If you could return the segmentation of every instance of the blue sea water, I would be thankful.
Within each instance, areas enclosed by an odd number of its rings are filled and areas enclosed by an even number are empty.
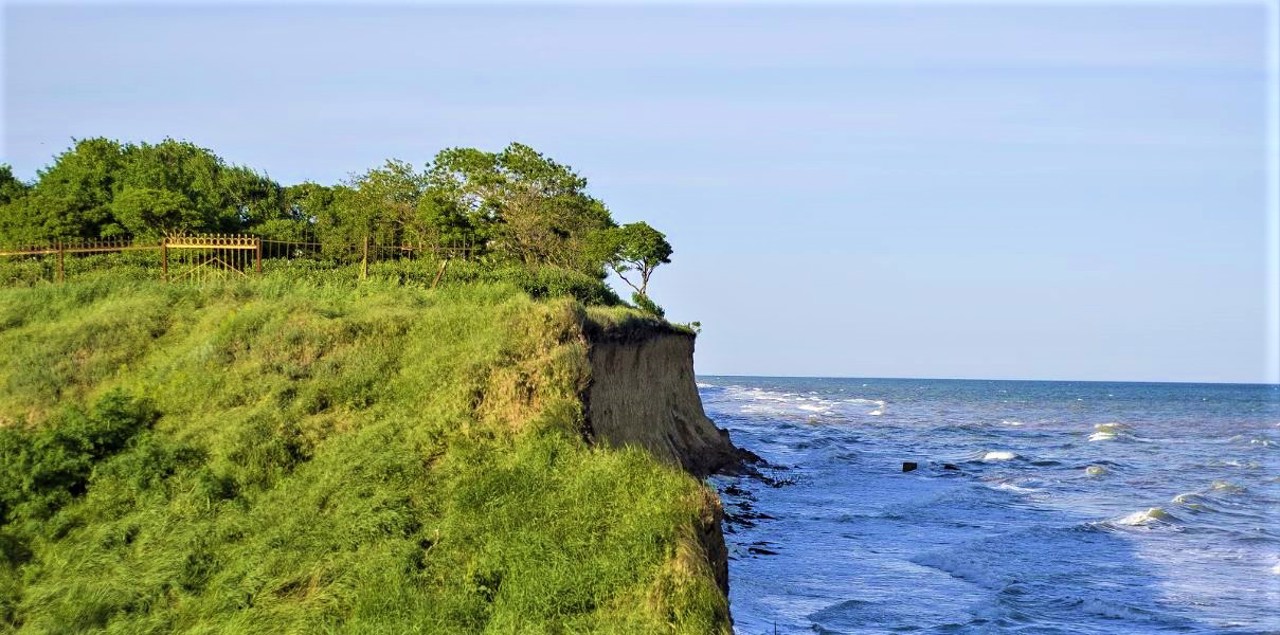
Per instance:
[[[735,442],[768,460],[763,478],[715,477],[728,518],[725,528],[730,551],[731,604],[738,635],[782,633],[1280,633],[1280,387],[1254,385],[720,377],[700,377],[699,388],[707,413]],[[904,474],[902,462],[917,461],[919,469]]]

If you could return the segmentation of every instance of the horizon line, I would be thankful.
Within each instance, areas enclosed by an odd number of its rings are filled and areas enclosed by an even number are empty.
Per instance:
[[[1096,379],[1021,379],[999,378],[951,377],[870,376],[840,376],[794,375],[781,374],[775,375],[733,374],[703,373],[695,372],[695,377],[715,377],[761,379],[831,379],[854,380],[906,380],[929,381],[976,381],[999,382],[1073,383],[1144,384],[1207,385],[1232,386],[1250,386],[1280,388],[1280,382],[1271,383],[1257,382],[1165,380],[1118,380]]]

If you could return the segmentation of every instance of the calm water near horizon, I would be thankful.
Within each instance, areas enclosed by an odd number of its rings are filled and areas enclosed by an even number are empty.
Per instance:
[[[777,483],[746,477],[716,477],[727,514],[732,609],[737,634],[792,633],[1280,633],[1280,387],[1256,385],[722,377],[699,376],[699,388],[708,415],[740,445],[761,455],[773,466],[763,471]],[[903,461],[919,462],[918,471],[902,473]]]

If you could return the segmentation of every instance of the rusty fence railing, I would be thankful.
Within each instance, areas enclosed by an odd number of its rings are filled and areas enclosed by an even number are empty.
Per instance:
[[[354,244],[330,241],[323,243],[309,236],[299,240],[282,240],[246,234],[200,234],[196,235],[179,235],[150,240],[119,238],[57,241],[45,244],[0,246],[0,266],[7,262],[34,261],[42,265],[43,278],[63,283],[67,276],[69,259],[87,256],[132,252],[155,252],[155,258],[135,259],[130,264],[155,268],[160,278],[169,281],[205,281],[215,278],[240,277],[262,273],[264,261],[307,260],[359,264],[359,277],[367,277],[370,263],[389,260],[412,261],[428,257],[441,262],[433,284],[439,282],[450,260],[471,260],[479,251],[479,245],[466,241],[444,244],[405,244],[380,242],[370,237],[364,237]],[[97,266],[111,267],[109,262]]]

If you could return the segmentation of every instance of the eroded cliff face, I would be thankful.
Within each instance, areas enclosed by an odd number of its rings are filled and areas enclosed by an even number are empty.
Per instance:
[[[732,445],[727,432],[717,428],[705,414],[697,389],[693,368],[694,336],[667,328],[656,328],[626,335],[599,333],[588,336],[590,377],[585,394],[587,433],[592,442],[618,447],[630,445],[645,449],[660,459],[677,466],[700,478],[716,472],[737,469],[749,455]],[[718,496],[708,487],[695,538],[714,572],[718,586],[728,595],[728,554],[721,527],[723,512]]]
[[[595,442],[616,446],[633,445],[644,448],[662,460],[678,465],[699,478],[736,465],[740,462],[740,453],[729,440],[728,433],[717,428],[705,414],[697,390],[693,368],[694,336],[678,332],[654,332],[641,337],[619,339],[601,336],[590,342],[589,354],[591,378],[585,397],[589,432]]]

